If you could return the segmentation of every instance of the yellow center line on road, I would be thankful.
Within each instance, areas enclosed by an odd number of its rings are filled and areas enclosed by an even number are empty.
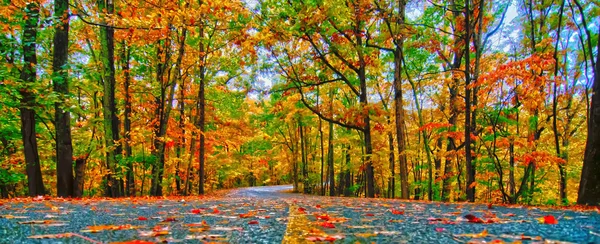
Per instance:
[[[309,233],[309,221],[305,214],[298,210],[299,208],[295,203],[289,203],[289,211],[288,222],[284,237],[282,241],[283,244],[311,243],[313,243],[305,239],[307,233]]]

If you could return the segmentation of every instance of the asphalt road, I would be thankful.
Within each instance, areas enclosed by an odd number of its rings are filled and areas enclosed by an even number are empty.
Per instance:
[[[33,201],[29,199],[0,201],[0,243],[103,243],[137,241],[172,243],[197,243],[204,242],[227,243],[298,243],[320,242],[353,243],[486,243],[493,242],[556,243],[600,243],[600,214],[596,211],[579,211],[517,207],[506,207],[475,204],[456,204],[413,202],[384,199],[321,197],[282,193],[292,186],[272,186],[236,189],[221,197],[145,199],[99,199],[71,201],[56,199]]]

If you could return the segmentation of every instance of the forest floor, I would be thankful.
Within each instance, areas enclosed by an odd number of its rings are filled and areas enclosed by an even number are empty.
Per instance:
[[[215,196],[195,197],[88,199],[75,200],[34,198],[4,200],[0,201],[0,243],[169,243],[173,242],[194,243],[203,242],[224,243],[301,243],[315,242],[364,243],[456,243],[464,242],[479,243],[497,242],[554,243],[600,243],[600,214],[598,210],[559,209],[462,203],[454,204],[378,199],[323,197],[284,193],[292,186],[273,186],[235,189]]]

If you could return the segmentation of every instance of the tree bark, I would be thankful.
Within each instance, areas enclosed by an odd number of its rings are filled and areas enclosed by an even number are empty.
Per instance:
[[[131,120],[132,106],[130,86],[131,86],[130,64],[130,59],[131,49],[124,40],[122,43],[121,62],[122,60],[122,71],[124,75],[124,90],[125,94],[124,115],[124,126],[123,130],[124,144],[124,157],[127,161],[126,184],[126,194],[129,196],[135,196],[135,181],[132,157],[131,138]]]
[[[100,29],[101,55],[102,64],[103,96],[104,136],[106,152],[106,159],[108,170],[106,195],[112,197],[118,197],[122,196],[122,191],[120,182],[115,175],[117,172],[117,157],[121,152],[120,146],[116,143],[119,139],[119,120],[116,113],[115,94],[115,72],[114,59],[114,29],[109,26],[102,26]],[[98,7],[101,12],[104,11],[109,15],[114,12],[114,7],[113,0],[98,0]]]
[[[73,196],[73,152],[71,136],[70,117],[70,112],[63,110],[64,104],[61,102],[55,102],[55,128],[57,165],[56,169],[57,173],[57,196],[62,197],[69,197]],[[61,98],[60,101],[66,101],[69,94],[68,69],[67,65],[68,57],[68,39],[69,27],[68,4],[68,0],[54,0],[55,18],[59,21],[55,28],[53,58],[53,85],[54,91],[58,93]]]
[[[329,122],[328,148],[328,157],[327,161],[328,167],[329,190],[330,190],[329,195],[331,196],[335,196],[335,183],[334,162],[334,152],[333,143],[334,131],[334,127],[332,122]],[[330,92],[330,96],[333,100],[333,90],[331,90]],[[333,102],[330,102],[330,111],[332,111],[332,106]]]
[[[24,149],[24,153],[28,183],[29,196],[36,196],[46,194],[42,178],[37,142],[36,124],[34,107],[35,105],[35,98],[33,93],[29,91],[29,88],[23,88],[20,90],[21,98],[20,116],[21,124],[21,133]],[[36,67],[37,63],[36,48],[37,28],[39,20],[39,6],[35,3],[28,3],[25,10],[27,18],[24,25],[24,29],[22,38],[23,42],[23,53],[24,65],[20,77],[21,81],[27,84],[28,87],[36,82]]]
[[[476,172],[475,167],[473,164],[471,150],[471,97],[470,78],[470,39],[471,35],[470,12],[469,0],[465,0],[465,28],[466,32],[464,41],[465,47],[465,95],[465,122],[464,126],[465,130],[465,159],[467,179],[466,190],[467,199],[470,203],[475,201],[475,176]]]
[[[592,98],[590,110],[588,129],[588,134],[586,142],[586,146],[578,196],[577,203],[579,204],[600,206],[600,173],[600,146],[600,53],[596,57],[594,72],[594,79],[592,87]],[[597,47],[600,51],[600,39],[598,39]],[[591,59],[593,60],[593,55]]]

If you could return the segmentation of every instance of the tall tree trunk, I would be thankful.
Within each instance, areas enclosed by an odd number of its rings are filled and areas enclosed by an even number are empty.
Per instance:
[[[324,142],[322,126],[322,120],[323,119],[319,118],[319,126],[320,142],[321,160],[321,164],[320,183],[320,189],[321,189],[320,193],[323,197],[324,196],[326,191],[324,183],[324,167],[325,165],[324,160],[325,162],[324,156],[325,158],[324,151]]]
[[[393,137],[392,133],[388,133],[388,144],[390,152],[389,153],[389,167],[391,174],[388,185],[389,192],[388,196],[391,198],[395,198],[395,183],[396,179],[395,164],[395,153]]]
[[[597,54],[594,70],[594,81],[592,87],[592,100],[590,110],[588,129],[588,134],[586,142],[586,146],[578,196],[577,203],[580,204],[600,206],[600,173],[600,146],[600,54]],[[600,50],[600,39],[599,37],[597,45],[598,50]],[[592,55],[591,60],[593,60],[593,54],[589,53]]]
[[[106,196],[117,197],[122,196],[120,186],[120,182],[115,175],[117,172],[117,155],[121,153],[121,149],[116,143],[119,139],[119,122],[116,111],[115,98],[115,88],[114,43],[114,29],[109,26],[102,26],[100,29],[101,55],[102,64],[103,96],[104,136],[106,151],[106,161],[109,172],[107,176],[107,183]],[[104,11],[108,14],[113,14],[114,10],[113,0],[98,0],[98,7],[101,12]]]
[[[456,175],[454,164],[459,162],[455,162],[452,158],[456,158],[456,140],[449,136],[447,144],[447,152],[451,153],[451,155],[446,157],[443,181],[442,194],[442,201],[449,201],[452,190],[452,181]],[[455,131],[458,126],[457,120],[460,108],[458,106],[458,101],[459,97],[458,90],[460,82],[459,78],[453,78],[449,88],[449,94],[450,112],[451,112],[449,120],[451,131]],[[454,28],[454,33],[456,37],[453,44],[454,48],[453,60],[450,65],[453,72],[457,72],[461,67],[462,59],[465,49],[460,47],[462,40],[458,37],[462,35],[457,28]],[[452,0],[450,4],[452,9],[454,20],[459,20],[459,9],[454,0]]]
[[[552,118],[552,124],[555,147],[556,156],[565,159],[564,155],[561,152],[561,145],[559,139],[559,135],[557,122],[558,112],[557,105],[558,107],[558,86],[559,80],[558,73],[559,67],[558,52],[558,48],[561,34],[562,20],[565,1],[563,0],[560,7],[559,12],[559,17],[557,30],[557,34],[554,52],[553,57],[555,61],[554,70],[554,76],[553,91],[552,109],[553,113]],[[562,203],[566,202],[567,198],[566,189],[566,173],[562,165],[559,162],[558,166],[559,170],[559,190],[560,198]],[[567,130],[565,133],[569,133]]]
[[[176,80],[180,78],[179,73],[180,73],[183,56],[185,52],[186,29],[184,28],[179,39],[178,55],[175,64],[175,69],[176,75],[172,75],[168,64],[171,56],[169,48],[171,40],[167,38],[165,41],[164,47],[161,52],[165,52],[165,58],[164,62],[159,62],[157,70],[157,75],[158,81],[161,86],[161,94],[157,101],[158,106],[157,113],[157,118],[159,122],[158,128],[155,128],[155,151],[158,161],[152,173],[153,177],[153,182],[151,188],[152,195],[156,196],[160,196],[163,194],[162,187],[163,177],[165,168],[166,154],[166,145],[165,138],[167,131],[170,114],[172,107],[175,90],[175,86]],[[159,52],[161,49],[159,45]]]
[[[182,195],[182,185],[183,181],[182,180],[180,166],[181,168],[182,159],[181,161],[182,154],[185,149],[185,98],[184,94],[185,88],[185,79],[180,79],[181,83],[179,89],[180,92],[178,101],[179,109],[179,127],[181,130],[180,136],[176,153],[177,159],[177,163],[175,175],[177,193]]]
[[[470,203],[475,201],[475,167],[473,164],[471,150],[471,97],[470,78],[470,40],[471,36],[470,11],[469,0],[465,0],[465,28],[466,32],[464,41],[465,45],[465,73],[465,122],[464,126],[465,130],[465,159],[467,180],[466,185],[466,191],[467,199]]]
[[[127,161],[126,184],[126,194],[129,196],[135,196],[135,181],[133,163],[132,159],[131,134],[131,120],[132,106],[130,86],[131,86],[130,64],[130,59],[131,49],[124,40],[122,43],[121,59],[122,63],[121,62],[122,71],[124,75],[124,90],[125,94],[124,115],[124,125],[123,129],[124,145],[124,157]]]
[[[69,197],[73,196],[74,179],[73,178],[73,152],[71,136],[70,117],[70,113],[62,108],[66,106],[60,102],[55,102],[55,123],[57,170],[57,196],[62,197]],[[55,27],[53,55],[53,88],[61,97],[60,101],[65,101],[69,93],[68,70],[67,64],[68,58],[68,37],[69,31],[68,0],[55,0],[54,5],[55,11],[54,16],[58,21]]]
[[[35,113],[33,109],[35,102],[34,94],[28,90],[30,88],[20,89],[21,99],[20,117],[21,121],[21,133],[23,142],[29,193],[30,196],[45,195],[45,189],[43,184],[38,151],[37,140]],[[37,63],[36,48],[37,27],[39,20],[39,5],[35,3],[28,3],[25,10],[27,18],[24,25],[24,29],[22,38],[23,42],[23,53],[24,65],[20,77],[21,81],[27,84],[27,87],[36,82],[36,67]]]
[[[199,185],[198,194],[203,195],[205,192],[204,188],[205,174],[205,128],[206,102],[205,93],[206,79],[205,81],[206,70],[207,52],[209,51],[207,46],[201,41],[199,45],[199,49],[202,54],[201,58],[200,77],[200,81],[197,102],[197,108],[196,129],[200,130],[199,147],[199,153],[198,157],[199,165],[199,170],[198,174],[199,178]],[[199,29],[199,36],[204,39],[204,27],[200,26]],[[203,0],[199,0],[199,5],[203,4]]]
[[[331,196],[335,196],[335,183],[334,162],[334,151],[333,144],[334,130],[333,123],[329,121],[329,125],[328,146],[328,157],[327,161],[328,167],[329,191],[330,189],[329,195]],[[332,103],[330,103],[330,110],[332,106]]]
[[[394,80],[393,84],[394,92],[395,122],[396,135],[398,147],[400,174],[400,181],[401,199],[408,199],[410,195],[408,181],[408,174],[407,157],[405,152],[406,148],[405,142],[406,137],[404,117],[404,109],[402,85],[402,66],[403,48],[404,38],[395,38],[394,41],[395,45],[394,56]],[[405,6],[406,4],[404,0],[400,0],[398,3],[398,13],[400,24],[404,24],[405,18]]]
[[[303,188],[303,193],[309,193],[309,188],[307,187],[308,183],[307,161],[306,154],[306,144],[304,132],[304,126],[302,125],[301,118],[299,118],[298,121],[298,126],[300,137],[300,148],[302,164]]]

